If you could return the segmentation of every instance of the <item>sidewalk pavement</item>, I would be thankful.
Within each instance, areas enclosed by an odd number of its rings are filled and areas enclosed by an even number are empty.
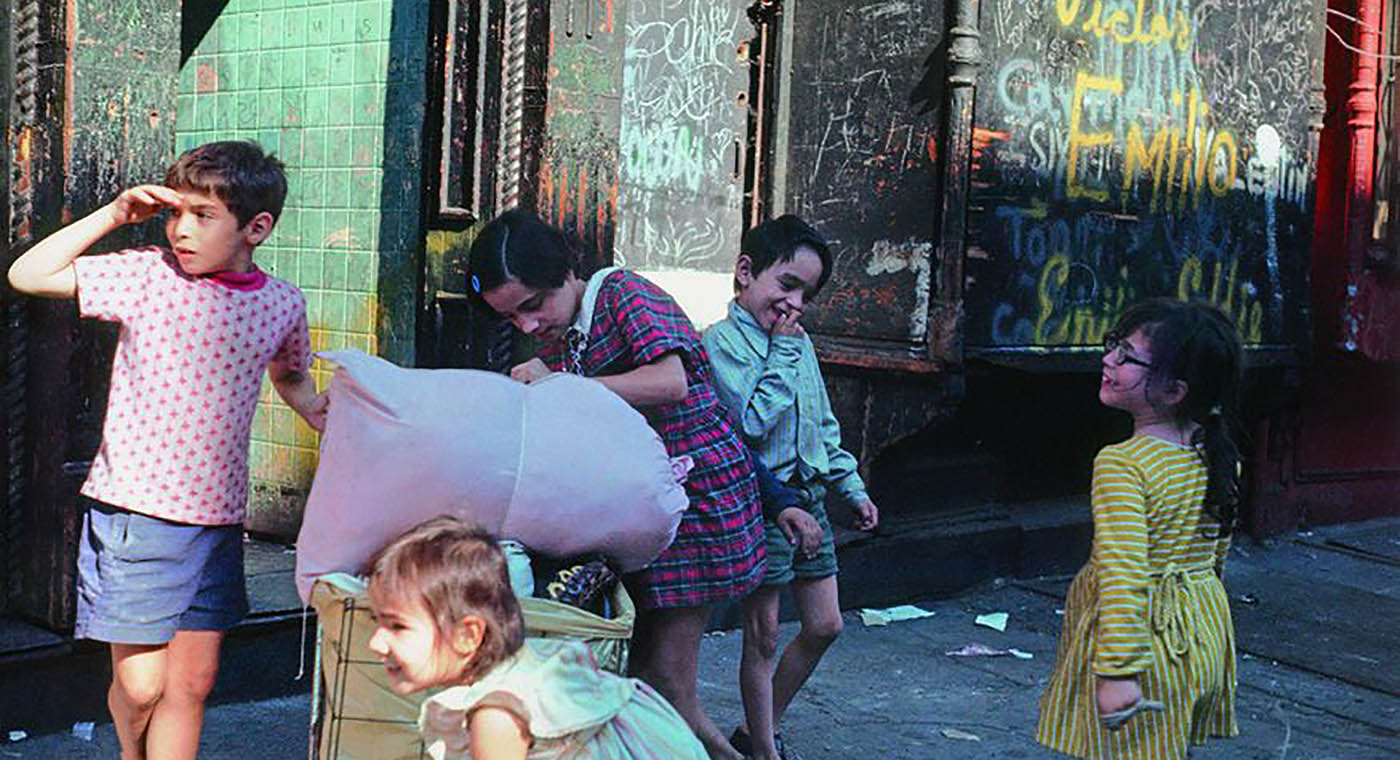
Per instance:
[[[1206,744],[1193,758],[1339,759],[1400,758],[1400,518],[1323,529],[1259,543],[1240,538],[1227,565],[1226,585],[1231,597],[1240,649],[1239,738]],[[992,581],[955,598],[919,602],[934,616],[868,628],[855,610],[845,614],[846,629],[789,711],[782,730],[788,746],[803,760],[862,758],[1058,758],[1032,742],[1036,706],[1053,662],[1066,577]],[[305,757],[309,701],[305,695],[214,707],[209,711],[201,757],[210,760]],[[712,716],[726,732],[742,717],[736,682],[741,635],[730,631],[707,635],[702,645],[700,694]],[[59,733],[0,745],[0,758],[77,759],[117,757],[110,724],[99,724],[90,742]],[[1004,656],[952,657],[945,653],[970,644],[1029,652],[1033,659]],[[1004,633],[973,623],[978,614],[1007,612]]]

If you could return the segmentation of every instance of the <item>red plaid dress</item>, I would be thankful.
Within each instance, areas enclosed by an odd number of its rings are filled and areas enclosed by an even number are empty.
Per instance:
[[[620,270],[607,276],[597,294],[587,344],[577,366],[565,366],[568,352],[562,339],[544,347],[539,357],[554,371],[572,371],[588,377],[620,374],[646,364],[672,352],[679,354],[685,367],[689,391],[684,401],[639,409],[662,439],[670,456],[689,455],[695,462],[685,487],[691,499],[673,542],[639,577],[647,592],[638,602],[645,608],[695,607],[741,597],[756,587],[764,572],[764,531],[756,482],[743,442],[731,427],[714,388],[708,355],[697,332],[672,297],[636,273]]]

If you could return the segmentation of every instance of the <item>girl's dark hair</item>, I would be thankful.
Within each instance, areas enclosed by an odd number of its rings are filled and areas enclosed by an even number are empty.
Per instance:
[[[1231,432],[1235,425],[1242,377],[1242,345],[1234,324],[1217,308],[1204,302],[1186,302],[1164,298],[1147,300],[1133,306],[1120,316],[1108,337],[1122,339],[1141,329],[1149,340],[1152,364],[1148,372],[1147,391],[1180,380],[1187,384],[1187,393],[1176,409],[1176,422],[1183,425],[1191,421],[1200,425],[1191,440],[1206,465],[1208,477],[1204,509],[1220,523],[1219,537],[1228,536],[1236,525],[1240,498],[1239,451]]]
[[[775,219],[767,220],[746,231],[741,240],[741,253],[750,257],[752,273],[756,276],[774,264],[792,260],[798,248],[805,245],[811,248],[820,258],[822,270],[811,296],[817,294],[829,278],[832,267],[832,255],[826,241],[818,232],[796,215],[786,214]],[[740,290],[737,278],[734,283],[735,291]]]
[[[562,230],[544,222],[530,210],[516,208],[502,213],[482,228],[471,245],[468,267],[468,291],[478,296],[513,279],[533,288],[544,290],[561,287],[570,272],[579,278],[584,276],[581,248]]]
[[[521,610],[510,584],[506,561],[494,538],[477,524],[447,515],[430,519],[401,534],[372,557],[367,565],[370,577],[369,592],[371,599],[419,599],[433,618],[439,638],[446,640],[465,616],[476,615],[487,621],[485,633],[479,649],[461,674],[464,680],[473,681],[520,649],[523,643],[524,625]]]

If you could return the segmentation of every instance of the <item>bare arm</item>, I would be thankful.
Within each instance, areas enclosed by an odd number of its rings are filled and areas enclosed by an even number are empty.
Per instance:
[[[679,402],[685,399],[688,393],[688,386],[683,361],[678,353],[668,353],[645,365],[620,374],[593,378],[635,407],[640,407]]]
[[[497,707],[481,707],[472,712],[469,718],[469,730],[471,757],[477,760],[525,760],[531,743],[528,731],[513,714]]]
[[[126,190],[110,203],[53,233],[29,249],[12,264],[8,272],[9,283],[18,291],[30,295],[51,298],[71,298],[75,297],[77,284],[73,261],[105,235],[124,225],[145,220],[164,207],[178,207],[181,202],[179,194],[170,188],[157,185],[142,185]]]
[[[593,378],[635,407],[642,407],[682,401],[688,394],[688,383],[683,362],[679,354],[673,352],[665,354],[649,363],[620,374]],[[530,384],[549,375],[551,370],[536,357],[511,369],[511,377],[523,383]]]
[[[319,432],[324,431],[327,412],[328,400],[324,393],[317,393],[314,380],[308,371],[289,370],[283,365],[274,361],[268,365],[269,377],[280,397],[306,421],[308,425]]]

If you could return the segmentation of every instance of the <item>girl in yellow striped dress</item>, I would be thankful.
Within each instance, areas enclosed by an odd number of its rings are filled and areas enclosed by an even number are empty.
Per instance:
[[[1241,343],[1229,319],[1209,305],[1162,299],[1143,302],[1126,311],[1106,338],[1099,398],[1102,403],[1133,415],[1133,437],[1102,449],[1094,461],[1091,495],[1094,524],[1093,554],[1071,584],[1053,673],[1040,705],[1036,741],[1058,751],[1082,758],[1162,760],[1185,757],[1191,744],[1238,734],[1234,710],[1236,669],[1233,627],[1221,575],[1239,496],[1239,453],[1228,432],[1241,374]]]

